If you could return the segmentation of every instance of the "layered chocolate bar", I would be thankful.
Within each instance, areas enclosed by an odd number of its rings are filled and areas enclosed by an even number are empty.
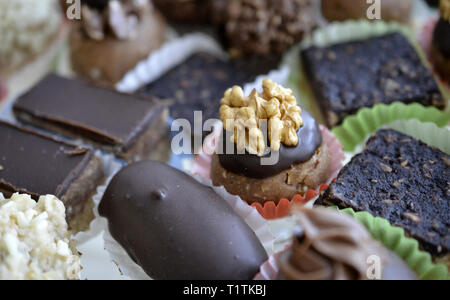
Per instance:
[[[425,106],[435,106],[439,108],[444,108],[446,103],[431,72],[423,63],[418,53],[405,36],[399,33],[394,33],[365,40],[336,44],[326,48],[314,47],[302,51],[301,55],[305,71],[317,101],[320,105],[328,126],[332,127],[341,123],[346,116],[356,113],[361,107],[370,107],[379,103],[389,104],[395,101],[406,103],[418,102]]]
[[[68,79],[54,75],[49,75],[33,88],[19,98],[14,105],[14,113],[19,120],[73,138],[79,138],[101,149],[115,153],[119,157],[128,161],[139,160],[147,157],[156,146],[163,136],[167,135],[167,109],[155,99],[151,99],[146,97],[120,93],[115,91],[90,85],[81,81]]]
[[[7,199],[14,193],[29,194],[36,201],[42,196],[49,194],[54,195],[62,201],[66,208],[66,215],[72,229],[85,229],[91,218],[93,217],[90,204],[91,197],[103,179],[103,173],[100,159],[96,156],[92,150],[61,141],[51,137],[1,121],[0,122],[0,140],[2,144],[0,148],[0,191]]]
[[[357,211],[367,211],[376,216],[387,219],[391,224],[399,226],[405,229],[409,235],[417,239],[422,247],[436,257],[447,257],[450,249],[450,156],[411,137],[392,130],[380,130],[368,141],[365,150],[360,154],[354,157],[349,164],[344,167],[335,181],[318,201],[319,204],[330,205],[337,205],[342,208],[350,207]]]

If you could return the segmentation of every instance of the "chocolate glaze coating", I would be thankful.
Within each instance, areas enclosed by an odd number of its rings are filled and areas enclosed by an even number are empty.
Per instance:
[[[99,208],[100,214],[108,218],[110,233],[124,248],[135,262],[141,266],[152,279],[168,280],[245,280],[252,279],[258,271],[260,266],[267,258],[267,254],[255,234],[241,217],[237,215],[224,199],[219,196],[211,189],[199,183],[191,177],[162,163],[150,161],[131,164],[119,172],[110,183],[104,195]]]
[[[262,165],[261,160],[263,158],[256,155],[249,154],[247,151],[245,154],[237,154],[237,150],[235,145],[234,154],[226,154],[225,149],[219,156],[219,161],[223,168],[233,173],[243,175],[247,177],[261,179],[271,177],[291,168],[293,165],[308,161],[314,154],[317,149],[322,143],[322,137],[318,123],[307,111],[303,110],[301,115],[303,120],[303,126],[297,132],[299,139],[299,144],[295,147],[289,147],[281,144],[278,163],[274,165]],[[226,144],[227,136],[225,130],[222,135],[222,143],[221,147]],[[269,153],[263,157],[270,157]]]
[[[433,44],[442,54],[444,56],[449,59],[450,59],[450,22],[445,20],[441,17],[436,25],[433,36]]]

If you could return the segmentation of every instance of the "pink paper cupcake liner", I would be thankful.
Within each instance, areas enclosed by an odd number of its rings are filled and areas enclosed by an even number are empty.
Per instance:
[[[262,205],[259,203],[252,203],[250,206],[254,207],[264,218],[269,220],[282,218],[288,215],[292,204],[305,204],[315,198],[323,190],[327,188],[330,183],[335,179],[342,168],[345,157],[343,151],[343,147],[334,135],[325,127],[320,124],[320,129],[323,137],[323,141],[327,146],[332,156],[331,166],[329,173],[328,180],[315,190],[308,190],[304,196],[300,195],[296,195],[291,199],[280,199],[277,205],[274,201],[269,201]],[[192,173],[204,177],[202,178],[210,179],[210,171],[212,158],[215,148],[217,139],[219,138],[222,131],[222,124],[218,123],[211,134],[206,138],[203,146],[195,160],[192,169]]]

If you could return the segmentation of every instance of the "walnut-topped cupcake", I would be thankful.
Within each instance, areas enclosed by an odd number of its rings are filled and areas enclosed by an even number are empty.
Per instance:
[[[322,136],[319,126],[309,113],[303,110],[298,105],[291,89],[287,89],[266,78],[263,82],[263,92],[259,93],[255,89],[247,98],[241,88],[236,86],[226,91],[225,95],[221,102],[220,116],[224,125],[224,130],[216,154],[212,157],[211,176],[214,185],[223,186],[231,193],[239,196],[250,203],[257,202],[262,204],[268,201],[278,202],[284,198],[290,199],[298,194],[304,195],[308,189],[316,189],[327,180],[331,160],[327,146],[322,141]]]
[[[124,75],[140,61],[145,58],[154,50],[158,49],[164,41],[166,24],[159,12],[156,11],[148,0],[83,0],[82,5],[82,16],[80,24],[74,28],[71,34],[70,41],[71,62],[73,70],[84,79],[105,86],[112,86],[122,79]]]
[[[432,43],[431,48],[431,58],[435,67],[445,81],[450,81],[450,0],[441,0],[440,4],[441,12],[441,16],[434,30]]]

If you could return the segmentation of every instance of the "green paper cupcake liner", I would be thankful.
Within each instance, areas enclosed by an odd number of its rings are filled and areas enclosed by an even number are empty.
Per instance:
[[[449,272],[446,266],[441,264],[434,264],[432,261],[431,255],[419,249],[419,244],[415,239],[406,237],[404,230],[402,228],[390,225],[388,221],[382,218],[372,216],[369,212],[355,212],[352,208],[338,210],[350,215],[365,226],[367,230],[371,233],[372,237],[382,243],[387,248],[393,251],[409,265],[416,273],[420,280],[450,280]],[[339,209],[336,207],[329,207],[332,209]]]
[[[306,75],[304,71],[300,57],[300,50],[313,46],[324,47],[340,43],[364,39],[378,36],[394,32],[401,32],[407,37],[416,49],[424,64],[430,67],[430,65],[425,55],[415,39],[414,34],[409,27],[392,22],[388,23],[382,21],[370,22],[366,20],[360,20],[358,21],[351,21],[331,23],[326,27],[318,29],[300,43],[292,48],[285,56],[283,60],[284,64],[290,67],[291,71],[287,84],[287,86],[293,90],[300,104],[307,110],[317,119],[319,123],[326,124],[324,117],[312,91]],[[440,84],[441,91],[446,99],[450,101],[450,92]],[[447,112],[450,112],[450,106],[447,102]]]
[[[440,127],[445,127],[450,121],[450,114],[441,111],[434,107],[425,107],[417,103],[408,105],[398,102],[389,105],[379,104],[371,108],[364,108],[359,110],[357,114],[347,117],[340,126],[333,128],[332,132],[339,140],[344,147],[344,151],[353,153],[359,144],[363,143],[368,136],[384,126],[397,120],[406,120],[410,119],[419,121],[417,123],[426,122],[432,123]],[[399,131],[414,136],[415,130],[405,131],[408,126],[399,127]],[[425,143],[430,144],[429,138],[433,135],[424,135],[416,138],[423,140]],[[424,128],[419,128],[421,132],[431,130],[429,125]],[[448,129],[441,134],[447,135]],[[447,142],[438,139],[437,142]],[[423,139],[428,137],[428,141]],[[420,126],[412,126],[416,128]]]

